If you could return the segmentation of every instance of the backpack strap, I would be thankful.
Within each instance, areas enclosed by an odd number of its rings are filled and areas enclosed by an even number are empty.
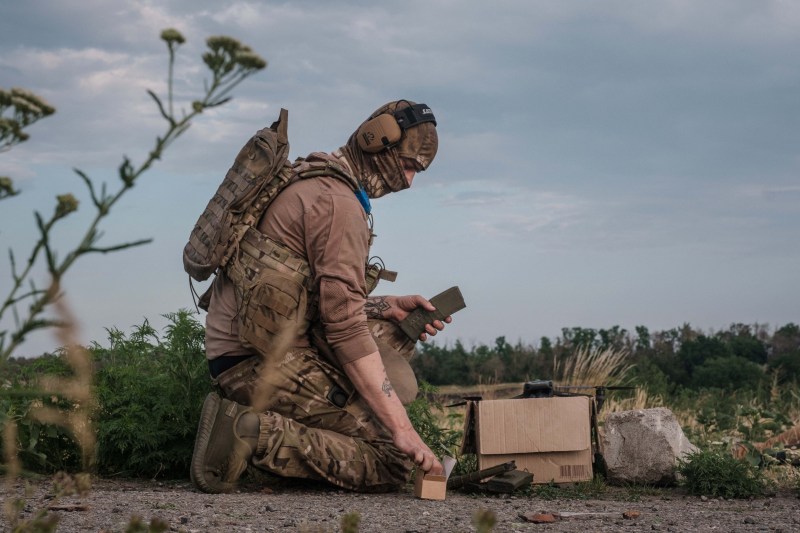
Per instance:
[[[345,183],[355,192],[361,189],[361,185],[342,164],[337,158],[329,154],[318,152],[313,152],[306,158],[301,158],[297,160],[293,166],[293,170],[300,180],[322,176],[328,176],[333,177]]]

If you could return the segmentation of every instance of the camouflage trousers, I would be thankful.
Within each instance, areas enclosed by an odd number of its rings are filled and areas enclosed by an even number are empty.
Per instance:
[[[393,445],[390,433],[377,419],[343,372],[318,355],[313,348],[293,348],[282,357],[254,357],[220,374],[217,379],[222,395],[244,405],[259,406],[260,428],[257,448],[251,460],[253,466],[278,476],[323,480],[346,489],[365,492],[381,492],[395,490],[407,483],[413,463]]]

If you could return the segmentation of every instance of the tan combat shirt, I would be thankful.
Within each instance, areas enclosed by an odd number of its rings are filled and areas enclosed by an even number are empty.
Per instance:
[[[267,236],[287,246],[293,251],[308,260],[316,287],[320,294],[320,316],[328,342],[342,365],[377,351],[377,347],[369,331],[364,306],[366,300],[365,267],[369,250],[369,234],[367,216],[351,188],[340,180],[328,176],[297,181],[283,191],[271,205],[257,228]],[[226,276],[218,275],[213,283],[211,304],[206,322],[206,349],[209,360],[224,355],[240,355],[250,353],[239,342],[236,312],[238,307],[232,282]],[[305,336],[296,340],[296,346],[309,346],[309,339]]]

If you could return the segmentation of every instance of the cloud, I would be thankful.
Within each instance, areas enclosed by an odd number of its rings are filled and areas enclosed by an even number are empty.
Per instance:
[[[555,241],[550,237],[558,233],[568,232],[571,228],[581,225],[588,217],[588,206],[583,200],[553,192],[536,192],[521,190],[507,190],[502,193],[497,193],[473,191],[462,193],[450,201],[445,202],[445,205],[466,207],[470,209],[473,219],[470,225],[478,234],[487,237],[526,241],[533,240]]]
[[[765,199],[772,202],[780,201],[783,202],[797,202],[800,198],[800,186],[786,186],[784,187],[767,187],[763,188],[762,193]],[[795,208],[800,209],[800,204],[795,203]]]
[[[398,239],[427,235],[424,257],[457,258],[465,276],[485,279],[471,272],[476,250],[502,250],[510,263],[525,263],[534,253],[573,260],[569,281],[578,293],[592,295],[594,287],[580,285],[602,266],[610,271],[628,273],[644,263],[679,287],[682,278],[736,270],[756,277],[770,265],[797,265],[794,231],[798,224],[797,89],[800,79],[795,57],[800,33],[800,3],[775,0],[733,0],[637,2],[606,0],[594,3],[504,0],[410,0],[400,5],[353,0],[338,2],[318,0],[279,1],[155,0],[29,0],[4,3],[0,22],[0,69],[4,85],[24,86],[45,97],[57,108],[57,114],[30,128],[31,140],[2,155],[3,168],[27,188],[22,198],[52,200],[53,191],[82,187],[70,170],[74,165],[113,181],[123,153],[140,162],[166,125],[144,89],[166,94],[167,53],[158,33],[166,26],[177,27],[189,40],[179,51],[175,66],[175,106],[185,109],[196,98],[207,75],[200,58],[207,35],[231,34],[270,61],[268,68],[236,89],[233,102],[203,114],[121,206],[109,235],[157,235],[159,244],[138,251],[135,260],[179,270],[180,264],[163,258],[184,241],[186,233],[242,145],[253,132],[273,122],[280,107],[288,108],[292,156],[338,147],[369,113],[387,100],[404,97],[430,103],[439,121],[440,149],[433,167],[416,181],[408,200],[380,202],[382,239],[396,225]],[[483,290],[499,301],[532,300],[527,291],[496,278]],[[152,297],[119,323],[123,327],[150,313],[173,310],[189,302],[164,297],[154,310]],[[774,275],[776,291],[765,288],[764,301],[785,299],[792,279]],[[671,298],[685,307],[698,306],[693,294],[675,289]],[[88,318],[100,328],[111,325],[100,315]],[[155,294],[172,294],[169,287],[154,287]],[[633,290],[619,279],[618,294]],[[574,309],[563,308],[558,316],[573,316]],[[523,317],[529,310],[516,306],[514,312]],[[553,265],[553,276],[567,275]],[[106,276],[99,266],[93,278]],[[505,335],[502,324],[490,326]]]
[[[475,206],[496,205],[502,203],[509,196],[503,193],[480,191],[466,191],[457,193],[446,199],[441,204],[445,206]]]

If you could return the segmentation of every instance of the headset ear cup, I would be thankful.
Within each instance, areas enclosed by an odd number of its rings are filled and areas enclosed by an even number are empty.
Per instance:
[[[360,127],[357,136],[358,145],[364,151],[370,153],[377,153],[381,151],[395,143],[399,142],[402,136],[402,131],[396,120],[392,115],[386,114],[382,114],[369,120]]]

